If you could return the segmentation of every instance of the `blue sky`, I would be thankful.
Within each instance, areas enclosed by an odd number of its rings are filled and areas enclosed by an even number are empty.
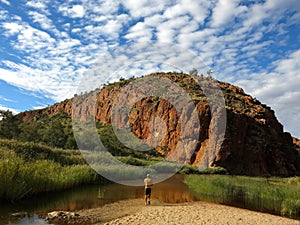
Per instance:
[[[158,69],[163,70],[178,69],[187,72],[191,69],[205,66],[213,71],[214,78],[240,86],[247,92],[274,109],[279,120],[292,135],[300,137],[299,123],[300,119],[300,9],[299,0],[259,0],[255,1],[227,0],[151,0],[115,0],[111,1],[97,0],[71,0],[61,1],[39,0],[0,0],[0,109],[9,109],[16,113],[22,111],[44,107],[73,96],[82,80],[93,68],[103,72],[104,80],[117,79],[119,75],[113,72],[123,67],[123,77],[143,75]],[[201,59],[202,65],[192,62],[191,56],[185,56],[182,52],[189,52]],[[131,57],[130,52],[134,53],[139,52],[138,59],[144,65],[128,66],[135,63],[137,58]],[[169,66],[153,65],[155,60],[157,64],[168,62]],[[150,58],[153,51],[161,52],[154,57]],[[178,53],[181,57],[175,56],[176,49],[182,49]]]

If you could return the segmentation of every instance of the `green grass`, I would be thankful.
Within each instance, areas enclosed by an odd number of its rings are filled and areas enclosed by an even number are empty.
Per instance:
[[[108,182],[104,178],[97,174],[97,172],[108,177],[120,180],[143,179],[147,173],[151,173],[152,175],[164,173],[178,173],[185,174],[200,173],[197,167],[186,165],[183,166],[174,162],[170,162],[164,161],[164,158],[160,156],[140,154],[111,157],[120,161],[113,162],[109,160],[111,156],[108,152],[96,151],[90,151],[68,150],[48,147],[48,146],[31,142],[22,142],[14,140],[10,140],[0,139],[0,199],[6,199],[11,201],[15,201],[33,195],[37,193],[61,190],[85,183],[101,181]],[[215,169],[208,169],[200,172],[205,174],[220,173],[225,172],[220,168]],[[120,166],[120,162],[124,163],[123,167]],[[132,165],[137,167],[128,166]]]
[[[85,163],[78,151],[56,150],[52,150],[46,146],[39,145],[31,143],[23,143],[11,140],[0,140],[0,199],[4,199],[14,201],[30,196],[37,193],[60,190],[72,187],[80,184],[93,182],[100,177],[87,165]]]
[[[200,200],[209,201],[241,207],[259,211],[268,212],[292,218],[300,218],[300,177],[288,178],[265,178],[240,176],[218,175],[190,175],[185,178],[185,182],[192,191]]]
[[[78,150],[67,150],[55,148],[52,148],[42,144],[38,144],[33,142],[23,142],[15,140],[0,139],[0,150],[4,152],[4,149],[8,149],[14,152],[16,156],[21,158],[28,162],[38,160],[49,160],[57,162],[62,165],[85,164],[85,161],[81,155],[81,152]]]
[[[150,173],[153,175],[162,171],[176,173],[176,168],[174,168],[179,166],[173,163],[164,163],[163,158],[159,157],[152,157],[148,159],[138,158],[131,156],[119,156],[115,157],[108,154],[108,152],[88,151],[84,152],[85,158],[92,168],[106,177],[110,177],[113,180],[130,180],[143,179],[146,174]]]
[[[219,167],[211,168],[207,168],[203,170],[199,170],[198,166],[194,166],[186,164],[185,165],[177,164],[174,162],[166,162],[162,164],[165,158],[161,157],[150,157],[147,159],[141,158],[137,158],[130,156],[118,156],[117,159],[122,162],[126,164],[138,166],[148,166],[153,168],[154,170],[157,169],[159,170],[157,163],[161,163],[163,168],[160,169],[164,170],[168,170],[168,172],[177,171],[177,173],[182,174],[225,174],[226,172],[225,168]]]
[[[138,159],[136,156],[115,156],[111,157],[108,152],[94,150],[96,151],[82,151],[86,160],[92,167],[94,169],[100,173],[113,178],[116,180],[123,180],[140,179],[145,177],[145,175],[149,173],[153,175],[158,174],[173,174],[177,173],[182,174],[222,174],[227,173],[225,169],[220,167],[212,168],[208,168],[200,171],[198,167],[190,165],[184,165],[171,161],[165,161],[164,157],[158,156],[149,156],[147,159],[143,157]]]
[[[157,156],[149,156],[149,158],[139,158],[132,156],[115,156],[112,158],[120,160],[115,163],[110,161],[107,152],[91,151],[67,150],[47,147],[48,146],[31,142],[22,142],[14,140],[0,140],[0,181],[0,199],[6,199],[12,201],[16,201],[25,197],[28,197],[38,193],[61,190],[85,183],[89,183],[104,180],[93,169],[117,180],[123,180],[140,179],[144,178],[147,173],[155,174],[164,172],[169,173],[175,173],[180,169],[180,165],[170,162],[164,162],[164,158]],[[181,173],[186,173],[196,169],[190,166],[186,166],[181,169]],[[119,166],[120,162],[124,163],[125,167]],[[88,161],[92,168],[85,162]],[[127,165],[132,165],[137,167],[125,166]],[[82,152],[85,156],[83,159]]]
[[[155,159],[151,158],[150,160],[140,158],[136,158],[131,156],[119,156],[117,157],[116,157],[119,161],[124,162],[122,163],[138,166],[148,166],[156,163],[157,162],[158,162],[163,160],[163,158],[153,158]]]

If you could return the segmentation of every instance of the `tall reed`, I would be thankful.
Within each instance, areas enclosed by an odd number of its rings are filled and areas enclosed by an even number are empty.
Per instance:
[[[232,205],[251,209],[259,211],[267,212],[289,217],[294,218],[300,218],[300,178],[264,178],[240,176],[218,175],[190,175],[185,178],[185,182],[200,200],[211,201],[219,203]],[[292,180],[292,184],[288,184],[291,182]]]
[[[36,155],[36,157],[28,159],[21,154],[17,153],[13,150],[3,146],[0,146],[0,199],[6,199],[11,201],[15,201],[28,196],[41,192],[54,191],[72,187],[79,184],[94,182],[98,177],[96,173],[86,164],[70,164],[71,160],[64,165],[41,155]]]

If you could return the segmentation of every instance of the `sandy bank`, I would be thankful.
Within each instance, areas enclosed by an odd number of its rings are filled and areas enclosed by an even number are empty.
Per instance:
[[[290,219],[269,214],[263,213],[227,206],[203,202],[193,202],[181,204],[168,204],[155,200],[154,200],[150,206],[145,206],[142,199],[135,199],[115,203],[103,206],[98,208],[86,210],[81,210],[77,212],[81,218],[86,218],[85,222],[89,220],[89,224],[102,225],[140,225],[147,224],[164,225],[168,224],[177,225],[196,225],[239,225],[237,224],[246,225],[300,225],[300,221]],[[81,223],[79,218],[73,221],[64,221],[64,223],[55,223],[58,224],[87,224],[86,222]]]
[[[138,212],[128,216],[118,219],[117,219],[105,224],[110,225],[130,224],[134,225],[143,224],[153,224],[157,225],[174,224],[180,224],[185,225],[189,224],[222,225],[234,225],[238,224],[245,225],[262,225],[260,224],[269,225],[299,225],[300,221],[293,220],[281,217],[263,213],[255,212],[243,209],[208,203],[198,202],[176,205],[152,206],[148,207],[144,207]]]

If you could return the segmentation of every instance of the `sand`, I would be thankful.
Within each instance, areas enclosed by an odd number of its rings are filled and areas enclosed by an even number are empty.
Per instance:
[[[78,211],[79,216],[90,218],[91,224],[102,225],[123,225],[127,224],[132,225],[141,225],[145,224],[164,225],[170,224],[175,225],[187,225],[191,224],[208,225],[279,225],[300,225],[300,221],[274,215],[252,211],[244,209],[211,203],[201,202],[194,202],[175,204],[168,204],[157,200],[153,200],[150,206],[145,206],[142,199],[130,200],[122,201],[93,209]]]

